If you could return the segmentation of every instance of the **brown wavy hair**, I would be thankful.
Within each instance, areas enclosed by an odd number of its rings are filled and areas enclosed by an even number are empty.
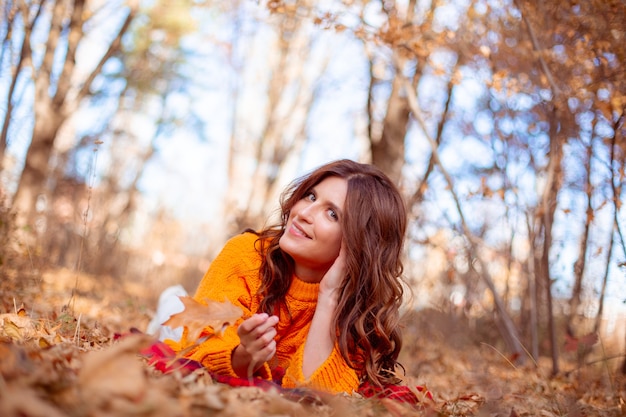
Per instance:
[[[346,275],[343,283],[335,316],[338,346],[346,362],[362,376],[363,381],[368,380],[377,386],[398,382],[395,371],[398,356],[403,343],[399,327],[400,315],[399,311],[403,295],[401,255],[407,220],[405,204],[398,190],[389,178],[376,167],[347,160],[339,160],[322,166],[291,183],[281,195],[280,204],[280,222],[259,232],[260,252],[265,254],[260,270],[262,284],[259,291],[262,298],[260,310],[272,315],[280,305],[285,303],[285,297],[295,269],[293,259],[279,248],[279,242],[294,204],[306,196],[310,190],[327,177],[339,177],[347,180],[347,193],[341,223],[346,254]]]

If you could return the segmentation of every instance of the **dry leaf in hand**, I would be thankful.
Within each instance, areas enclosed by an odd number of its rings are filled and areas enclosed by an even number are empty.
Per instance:
[[[211,300],[206,300],[208,305],[204,305],[196,301],[191,297],[187,296],[179,296],[180,299],[184,305],[184,311],[174,314],[166,321],[162,324],[174,328],[182,326],[186,327],[188,332],[187,337],[189,341],[195,342],[206,327],[210,326],[216,334],[220,334],[226,326],[231,325],[242,316],[243,312],[240,308],[227,301],[223,303]]]

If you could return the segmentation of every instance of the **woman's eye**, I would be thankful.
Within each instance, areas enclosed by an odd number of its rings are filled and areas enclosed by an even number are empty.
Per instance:
[[[307,199],[311,201],[315,201],[316,198],[314,193],[313,192],[309,192],[306,196],[306,200]]]
[[[334,219],[334,220],[338,220],[338,216],[336,212],[334,210],[330,209],[328,211],[330,217]]]

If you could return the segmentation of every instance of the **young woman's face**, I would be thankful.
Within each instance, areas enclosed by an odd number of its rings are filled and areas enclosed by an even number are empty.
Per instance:
[[[347,180],[337,177],[327,177],[311,189],[301,200],[297,201],[290,212],[284,233],[279,242],[280,248],[294,259],[296,276],[304,281],[313,282],[319,282],[338,256],[341,247],[342,233],[340,220],[344,214],[344,207],[347,191]]]

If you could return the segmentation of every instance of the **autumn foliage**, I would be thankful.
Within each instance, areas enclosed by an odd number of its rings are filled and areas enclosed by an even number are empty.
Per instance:
[[[266,2],[173,0],[103,2],[22,0],[1,2],[0,141],[0,416],[193,416],[400,415],[577,416],[626,416],[623,286],[626,263],[625,205],[626,199],[626,4],[623,0],[319,1],[270,0]],[[424,309],[406,314],[402,358],[407,386],[425,386],[435,398],[415,409],[397,401],[303,393],[294,397],[253,387],[230,387],[198,368],[186,375],[164,366],[160,371],[145,351],[155,340],[143,334],[164,284],[182,283],[191,289],[226,236],[263,223],[274,207],[282,184],[296,175],[294,168],[312,155],[326,157],[340,151],[378,166],[402,186],[410,213],[406,273]],[[190,338],[200,337],[205,321],[217,331],[237,315],[220,316],[210,309],[173,318],[170,325],[187,325]],[[183,148],[195,141],[209,147],[194,178],[179,178]],[[217,214],[188,225],[187,197],[201,195],[218,205]],[[151,205],[143,191],[148,171],[167,177],[156,192],[174,198]],[[207,181],[219,177],[230,186],[220,194]]]
[[[196,301],[192,297],[186,296],[180,297],[185,309],[182,312],[174,314],[162,324],[172,328],[185,327],[187,331],[186,336],[187,340],[192,343],[200,339],[201,333],[209,326],[212,331],[211,335],[219,335],[226,326],[234,324],[236,320],[242,316],[243,312],[240,308],[227,301],[221,302],[217,302],[210,300],[206,300],[206,304],[202,304]]]
[[[201,368],[188,372],[155,369],[146,353],[156,339],[142,332],[150,318],[155,299],[132,283],[93,277],[64,270],[44,273],[39,291],[11,278],[2,283],[2,305],[6,312],[0,316],[0,415],[7,417],[30,416],[158,416],[329,416],[346,415],[385,416],[475,416],[484,415],[529,416],[541,415],[546,417],[568,415],[620,416],[624,414],[625,380],[603,366],[572,366],[567,372],[550,379],[549,368],[542,360],[535,366],[516,367],[491,345],[476,342],[473,333],[461,330],[467,326],[445,314],[431,311],[410,314],[404,322],[406,346],[400,358],[406,369],[405,384],[425,386],[433,395],[432,400],[425,396],[417,407],[388,398],[370,399],[356,394],[352,396],[334,396],[303,390],[287,394],[265,387],[235,387],[219,382]],[[190,306],[189,323],[197,323],[202,315],[216,315],[213,325],[218,328],[236,317],[235,311],[219,303],[211,308],[186,301]],[[72,300],[75,310],[55,307],[68,299],[64,285],[79,285]],[[184,312],[173,320],[175,325],[187,323]],[[19,294],[19,299],[8,294]]]

